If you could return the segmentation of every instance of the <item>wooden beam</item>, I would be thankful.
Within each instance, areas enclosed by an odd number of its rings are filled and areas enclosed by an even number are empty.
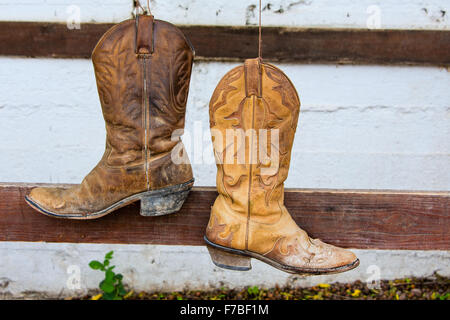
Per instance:
[[[305,63],[344,63],[367,64],[417,64],[446,66],[450,65],[450,31],[426,30],[378,30],[356,29],[307,29],[272,27],[264,27],[263,32],[263,55],[265,59],[276,61],[287,61]],[[31,57],[56,57],[89,58],[94,47],[100,37],[113,24],[102,24],[88,23],[82,24],[80,30],[69,30],[65,24],[40,22],[0,22],[0,55],[26,56]],[[257,29],[252,27],[208,26],[179,26],[195,46],[197,58],[218,59],[242,59],[255,57],[257,53]]]
[[[450,250],[450,221],[449,206],[450,192],[415,192],[344,190],[320,190],[293,189],[285,191],[285,202],[295,221],[311,235],[333,244],[345,247],[366,249]],[[143,217],[139,215],[139,203],[132,204],[98,220],[79,221],[51,218],[36,212],[25,203],[24,197],[34,185],[26,184],[0,184],[0,241],[33,241],[83,243],[159,244],[166,245],[204,245],[203,236],[209,217],[210,208],[216,196],[216,189],[195,187],[180,212],[171,215],[159,217]]]

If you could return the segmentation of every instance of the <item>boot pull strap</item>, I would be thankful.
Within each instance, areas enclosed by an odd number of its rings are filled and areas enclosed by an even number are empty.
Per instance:
[[[154,27],[154,17],[151,15],[137,15],[136,18],[136,54],[152,54],[154,51],[154,39],[153,35]]]
[[[141,54],[144,55],[152,54],[154,51],[154,18],[150,10],[149,1],[147,1],[147,10],[144,9],[140,3],[139,0],[135,0],[136,14],[136,25],[135,48],[135,53],[139,55]],[[139,15],[138,11],[139,8],[143,11],[144,15]]]
[[[258,97],[262,97],[262,34],[262,21],[261,17],[262,7],[261,0],[259,0],[259,12],[258,45],[258,58],[254,59],[249,59],[245,60],[244,66],[245,78],[245,86],[246,96],[256,95]]]
[[[262,96],[262,71],[261,60],[258,58],[254,59],[249,59],[245,60],[244,66],[245,78],[245,86],[246,96],[249,97],[253,95],[260,97]]]

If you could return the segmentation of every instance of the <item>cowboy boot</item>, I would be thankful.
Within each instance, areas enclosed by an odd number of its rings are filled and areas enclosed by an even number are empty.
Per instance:
[[[352,252],[324,243],[318,239],[311,239],[306,232],[297,226],[284,205],[284,182],[287,178],[293,141],[297,125],[300,108],[300,101],[295,88],[286,75],[279,69],[258,59],[248,59],[244,65],[233,69],[222,78],[214,92],[210,102],[210,124],[217,167],[217,189],[219,194],[212,208],[205,238],[212,260],[217,266],[234,270],[251,270],[250,258],[256,258],[285,272],[303,274],[321,274],[342,272],[358,267],[359,261]]]
[[[180,138],[185,122],[185,112],[194,53],[193,48],[180,30],[168,22],[155,20],[152,15],[137,15],[135,19],[126,20],[114,26],[103,35],[93,51],[92,56],[99,96],[106,125],[106,149],[102,158],[95,168],[87,175],[81,183],[70,188],[34,188],[26,198],[28,204],[41,213],[55,217],[75,219],[92,219],[101,217],[133,202],[140,201],[140,214],[144,216],[163,215],[179,211],[194,182],[191,166]]]

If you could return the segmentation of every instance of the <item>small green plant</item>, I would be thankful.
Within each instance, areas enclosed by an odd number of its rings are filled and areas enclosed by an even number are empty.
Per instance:
[[[94,260],[89,263],[90,268],[97,270],[103,271],[105,274],[105,278],[99,284],[100,289],[104,292],[101,296],[101,299],[106,300],[123,300],[127,293],[122,283],[123,275],[119,273],[117,274],[112,270],[116,267],[110,265],[110,261],[113,257],[113,251],[109,251],[105,256],[102,264],[100,261]]]
[[[254,287],[249,287],[247,290],[248,294],[251,296],[257,297],[259,295],[260,291],[260,289],[256,286],[252,286]]]
[[[431,299],[434,300],[450,300],[450,293],[448,292],[444,294],[442,294],[442,295],[437,292],[433,292],[431,296]]]

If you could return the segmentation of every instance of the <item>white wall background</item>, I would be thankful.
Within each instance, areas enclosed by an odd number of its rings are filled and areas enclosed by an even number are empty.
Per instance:
[[[380,28],[397,29],[437,29],[448,30],[450,26],[450,3],[445,0],[293,0],[263,0],[263,19],[264,25],[270,26],[352,28],[367,28],[367,18],[380,14]],[[133,10],[131,0],[0,0],[0,20],[29,21],[43,21],[64,22],[75,13],[69,7],[74,5],[79,7],[81,22],[119,22],[130,17]],[[175,1],[157,0],[151,0],[150,4],[152,11],[156,18],[180,24],[223,25],[257,25],[257,10],[258,0],[179,0]],[[146,6],[147,0],[140,0],[142,5]]]
[[[286,184],[288,187],[309,188],[444,190],[450,190],[450,74],[446,69],[433,67],[353,66],[278,64],[292,80],[300,93],[302,109],[294,145],[290,174]],[[0,113],[0,182],[27,182],[78,183],[99,160],[104,150],[105,131],[95,81],[92,64],[89,60],[12,58],[2,57],[0,61]],[[215,164],[207,161],[212,159],[208,118],[208,103],[215,86],[226,71],[234,67],[237,63],[199,62],[194,67],[188,105],[185,141],[189,145],[197,186],[215,186]],[[203,141],[194,140],[194,128],[203,132]]]
[[[302,107],[287,187],[307,188],[450,190],[450,74],[448,69],[436,67],[278,64],[292,80],[300,93]],[[52,295],[74,295],[67,287],[67,268],[72,265],[81,266],[81,292],[97,286],[99,276],[87,269],[87,262],[114,248],[117,253],[116,265],[125,273],[127,283],[139,290],[197,288],[252,285],[272,286],[276,284],[310,285],[321,282],[368,280],[368,266],[376,265],[385,279],[414,275],[429,275],[436,271],[450,276],[449,253],[441,251],[394,251],[356,250],[362,265],[352,272],[330,277],[295,278],[257,262],[250,274],[225,271],[213,267],[204,247],[125,245],[102,245],[22,243],[0,242],[0,299],[4,293],[18,296],[27,291],[45,291]],[[33,59],[13,57],[0,57],[0,182],[32,182],[77,183],[92,169],[103,153],[105,133],[91,61],[78,59]],[[365,28],[378,11],[380,28],[449,30],[450,25],[450,2],[443,0],[387,0],[381,1],[321,0],[274,0],[262,2],[266,7],[263,13],[263,24],[296,27]],[[188,104],[185,143],[200,147],[201,153],[191,154],[197,186],[211,186],[215,184],[215,165],[203,163],[210,153],[207,107],[213,90],[220,78],[237,63],[209,62],[195,62]],[[81,22],[118,22],[131,16],[132,0],[16,0],[0,0],[0,20],[65,22],[72,14],[68,8],[72,5],[79,6]],[[184,0],[172,1],[152,0],[152,10],[155,17],[179,24],[228,25],[254,25],[257,20],[256,0]],[[194,128],[203,128],[205,135],[202,144],[192,142]]]

